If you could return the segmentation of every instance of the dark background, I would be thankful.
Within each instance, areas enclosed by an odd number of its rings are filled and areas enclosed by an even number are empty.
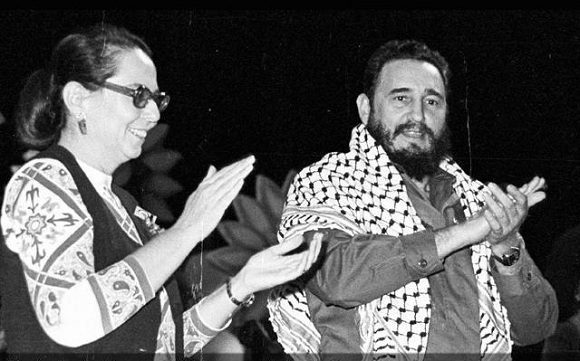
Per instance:
[[[580,56],[580,13],[575,10],[198,10],[4,10],[0,15],[0,110],[8,120],[1,128],[2,184],[9,178],[8,165],[21,163],[21,151],[12,134],[11,117],[17,94],[25,77],[32,71],[43,66],[56,42],[79,26],[105,21],[124,26],[144,37],[154,51],[160,88],[170,93],[173,100],[161,120],[171,125],[165,145],[182,153],[183,158],[170,172],[184,187],[184,191],[169,200],[178,214],[188,193],[193,191],[210,164],[222,166],[252,152],[258,164],[241,192],[252,194],[254,175],[263,174],[280,184],[290,169],[300,169],[330,151],[346,150],[352,127],[359,122],[354,100],[361,90],[359,82],[365,61],[378,45],[393,38],[416,38],[439,50],[449,61],[453,70],[450,126],[454,135],[454,155],[461,166],[482,181],[506,182],[521,185],[535,175],[545,176],[549,185],[548,198],[532,209],[522,231],[531,254],[543,270],[555,236],[578,223],[580,193],[577,186],[580,171],[578,142],[580,103],[578,60]]]

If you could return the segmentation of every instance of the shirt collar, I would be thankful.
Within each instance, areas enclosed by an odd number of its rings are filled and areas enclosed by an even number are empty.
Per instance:
[[[400,172],[403,179],[407,187],[413,189],[415,194],[419,196],[440,208],[450,202],[453,203],[458,200],[456,193],[454,192],[453,185],[456,180],[455,176],[440,168],[438,168],[435,174],[430,178],[429,183],[430,192],[428,193],[424,190],[419,188],[404,171]]]

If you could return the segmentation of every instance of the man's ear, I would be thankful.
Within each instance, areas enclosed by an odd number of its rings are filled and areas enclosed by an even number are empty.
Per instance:
[[[84,113],[84,99],[88,96],[89,92],[83,85],[75,81],[69,81],[64,87],[62,92],[63,100],[67,108],[71,114]]]
[[[358,110],[359,117],[364,125],[367,125],[370,114],[371,109],[370,105],[370,101],[366,94],[362,93],[357,97],[356,101]]]

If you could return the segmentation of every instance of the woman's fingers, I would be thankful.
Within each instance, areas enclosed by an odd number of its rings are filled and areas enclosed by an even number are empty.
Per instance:
[[[314,262],[315,262],[318,257],[319,252],[320,252],[322,241],[321,237],[317,237],[315,236],[309,246],[307,264],[309,268]]]
[[[312,239],[309,244],[307,249],[293,255],[287,256],[283,256],[286,254],[297,248],[304,243],[304,238],[302,234],[298,234],[291,237],[279,244],[271,247],[270,248],[273,253],[283,258],[286,257],[292,257],[297,256],[303,258],[303,262],[306,267],[308,267],[314,263],[319,253],[321,248],[322,238],[319,233],[315,233]]]
[[[321,249],[322,237],[318,236],[313,237],[309,244],[307,249],[293,254],[287,254],[290,252],[297,249],[304,241],[303,235],[295,235],[281,243],[267,248],[252,256],[244,266],[239,274],[241,278],[251,292],[256,292],[276,286],[293,280],[302,275],[311,268],[317,259]]]
[[[312,239],[309,245],[309,248],[298,254],[301,259],[300,264],[296,270],[296,277],[300,276],[308,270],[316,260],[320,246],[321,240],[318,236]]]
[[[208,171],[205,177],[204,176],[204,180],[210,178],[215,174],[217,170],[216,169],[213,165],[210,165],[208,169]]]
[[[229,205],[240,191],[244,183],[244,178],[252,171],[255,158],[250,156],[220,170],[216,170],[214,166],[210,165],[206,176],[194,192],[189,196],[183,211],[176,223],[177,227],[199,234],[204,238],[215,228]]]
[[[215,167],[211,166],[206,177],[200,186],[196,191],[205,195],[201,199],[207,203],[206,207],[227,207],[239,192],[244,182],[245,177],[253,170],[253,164],[255,160],[254,156],[249,156],[218,171],[215,170]]]
[[[240,179],[234,184],[230,186],[222,188],[220,193],[216,194],[219,197],[215,201],[214,205],[217,207],[224,208],[224,210],[230,205],[233,200],[239,193],[244,183],[244,179]]]
[[[321,248],[321,241],[320,237],[313,239],[310,243],[308,248],[298,253],[286,254],[295,249],[303,243],[303,235],[296,235],[277,245],[271,246],[250,258],[243,271],[247,274],[246,279],[254,281],[251,289],[260,290],[276,286],[283,283],[290,281],[304,274],[315,263]]]
[[[217,188],[221,187],[223,185],[244,177],[252,171],[253,167],[254,162],[255,164],[255,157],[252,155],[249,156],[224,167],[215,173],[208,181]]]
[[[297,234],[292,237],[288,238],[288,239],[281,243],[271,247],[271,251],[277,255],[282,255],[287,253],[295,249],[301,245],[304,239],[303,235],[301,234]]]
[[[203,190],[208,193],[209,200],[212,202],[217,202],[223,206],[225,201],[228,206],[234,198],[240,191],[245,179],[249,173],[253,170],[253,165],[250,163],[240,167],[230,169],[230,173],[214,181]]]
[[[323,235],[321,234],[323,233],[315,233],[312,238],[311,242],[310,242],[307,254],[307,268],[308,268],[314,263],[315,263],[318,257],[321,248]]]

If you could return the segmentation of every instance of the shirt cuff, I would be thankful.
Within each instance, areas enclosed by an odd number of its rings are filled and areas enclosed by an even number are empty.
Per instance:
[[[411,275],[417,278],[425,277],[438,271],[443,270],[443,262],[439,259],[435,239],[435,234],[431,231],[426,230],[404,236],[405,237],[402,243],[404,252],[405,252],[408,269]]]
[[[140,285],[146,301],[147,302],[155,297],[155,291],[152,286],[148,277],[144,269],[137,259],[133,256],[129,254],[124,260],[128,265],[135,273],[137,277],[139,284]]]
[[[531,288],[538,284],[541,280],[539,276],[534,273],[533,266],[533,262],[526,250],[522,247],[521,251],[522,253],[520,258],[516,264],[510,267],[509,273],[499,272],[497,266],[491,267],[492,275],[494,278],[502,295],[519,296],[526,293]]]
[[[226,324],[220,328],[216,328],[209,326],[202,316],[198,309],[201,303],[205,301],[205,297],[193,307],[192,321],[198,330],[205,335],[210,336],[215,336],[220,332],[226,329],[230,326],[232,319],[230,318]]]

